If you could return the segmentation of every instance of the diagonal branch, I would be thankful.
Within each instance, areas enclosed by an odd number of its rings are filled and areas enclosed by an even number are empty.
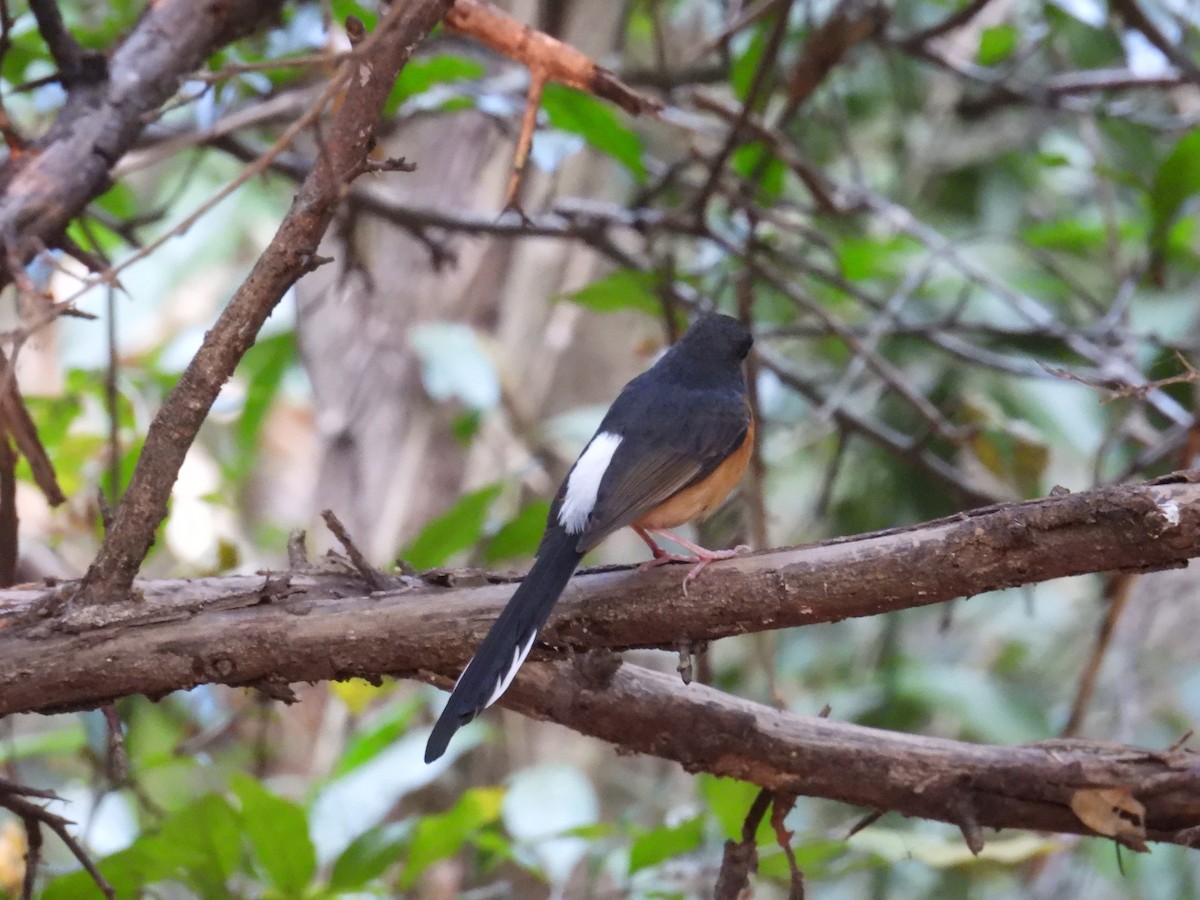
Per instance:
[[[1191,80],[1196,86],[1200,87],[1200,69],[1184,48],[1174,45],[1153,20],[1138,4],[1136,0],[1111,0],[1111,10],[1119,16],[1132,28],[1142,33],[1150,43],[1158,49],[1178,71]]]
[[[774,792],[826,798],[869,808],[944,821],[971,829],[1012,827],[1066,833],[1103,834],[1134,846],[1146,839],[1191,845],[1200,819],[1200,754],[1177,750],[1151,751],[1102,742],[1055,740],[1003,747],[892,732],[783,711],[730,696],[705,685],[683,686],[676,677],[628,664],[600,686],[566,663],[528,665],[500,703],[525,714],[550,720],[630,750],[676,761],[689,771],[741,779]],[[1139,828],[1126,831],[1100,817],[1079,818],[1074,805],[1110,788],[1133,797],[1134,808],[1144,807]]]
[[[82,76],[86,53],[66,27],[59,9],[56,0],[29,0],[29,7],[35,18],[40,33],[59,71],[59,76],[64,87],[69,87]]]
[[[186,76],[198,67],[214,50],[271,18],[282,3],[246,0],[212,3],[201,0],[152,3],[131,33],[112,54],[107,67],[108,77],[75,84],[53,127],[30,147],[33,152],[10,156],[0,168],[0,243],[6,247],[8,256],[23,264],[44,248],[56,246],[68,222],[109,186],[109,169],[131,147],[145,126],[148,116],[173,95]],[[0,286],[15,278],[9,266],[0,266]],[[58,11],[49,1],[38,4],[50,21]],[[70,53],[61,45],[55,56]]]
[[[395,79],[421,39],[438,23],[452,0],[425,0],[395,6],[375,31],[343,65],[332,88],[345,83],[347,89],[330,127],[331,136],[311,173],[302,184],[286,217],[245,281],[234,294],[150,426],[137,467],[113,523],[74,601],[84,607],[124,594],[131,585],[167,511],[167,501],[185,455],[220,390],[285,292],[301,277],[321,263],[316,251],[347,184],[364,171],[364,163],[374,141],[375,127]]]

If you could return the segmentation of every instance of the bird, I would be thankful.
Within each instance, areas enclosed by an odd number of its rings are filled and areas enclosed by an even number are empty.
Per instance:
[[[709,563],[746,551],[748,547],[709,551],[666,530],[712,514],[741,478],[751,454],[755,428],[742,365],[754,342],[748,329],[735,317],[705,312],[651,368],[631,380],[617,396],[560,487],[550,507],[543,536],[532,565],[461,674],[426,744],[425,761],[430,763],[442,756],[455,732],[496,701],[510,685],[552,609],[585,554],[618,529],[629,526],[649,545],[653,557],[642,569],[676,561],[694,563],[683,582],[684,591]],[[692,555],[673,554],[659,546],[653,535],[664,536]]]

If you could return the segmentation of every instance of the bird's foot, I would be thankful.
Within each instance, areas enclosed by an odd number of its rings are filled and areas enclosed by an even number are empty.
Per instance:
[[[689,554],[675,554],[662,549],[649,535],[648,530],[637,529],[639,534],[652,550],[653,558],[639,566],[638,572],[647,571],[667,563],[678,562],[695,563],[684,579],[682,585],[684,596],[688,594],[688,585],[712,562],[731,558],[750,551],[749,545],[740,545],[732,549],[715,551],[707,549],[667,531],[655,530],[653,533],[666,538],[689,551]]]
[[[726,550],[714,551],[699,548],[693,559],[696,563],[684,578],[682,585],[683,593],[687,596],[689,583],[695,580],[708,565],[715,561],[729,559],[748,552],[752,549],[747,545],[739,545],[734,548]]]

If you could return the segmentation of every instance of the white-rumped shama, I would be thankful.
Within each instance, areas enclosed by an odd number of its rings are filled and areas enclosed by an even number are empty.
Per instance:
[[[426,746],[425,761],[432,762],[443,754],[453,734],[501,696],[517,673],[554,605],[584,555],[617,529],[630,525],[650,547],[655,557],[645,567],[676,560],[697,563],[685,578],[684,587],[712,560],[727,558],[742,550],[711,552],[663,530],[706,516],[718,507],[743,474],[755,435],[742,365],[752,345],[752,336],[738,320],[717,313],[702,315],[654,366],[625,385],[556,494],[534,563],[459,678]],[[664,536],[695,554],[685,557],[666,552],[652,539],[651,533]]]

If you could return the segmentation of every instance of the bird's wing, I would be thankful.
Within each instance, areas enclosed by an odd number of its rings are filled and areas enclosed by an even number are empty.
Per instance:
[[[639,409],[631,416],[621,416],[620,442],[599,484],[595,503],[580,535],[578,549],[585,553],[610,534],[632,523],[685,488],[704,479],[742,445],[750,425],[750,412],[744,396],[736,392],[695,391],[666,408]]]

